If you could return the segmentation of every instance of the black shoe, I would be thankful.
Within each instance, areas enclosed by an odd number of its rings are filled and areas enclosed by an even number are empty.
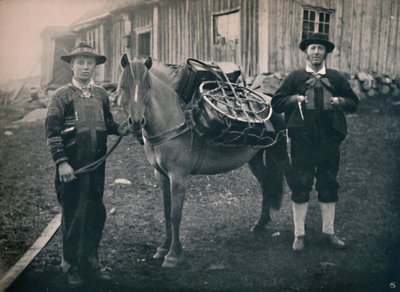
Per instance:
[[[96,268],[88,269],[87,274],[87,278],[94,281],[107,282],[111,281],[111,277],[105,268],[101,267],[99,264]]]
[[[336,249],[344,249],[346,246],[345,242],[339,238],[334,234],[327,234],[323,233],[323,237],[324,237],[326,242],[332,247]]]
[[[73,288],[81,287],[83,285],[83,281],[79,272],[77,268],[72,267],[68,270],[67,275],[67,280],[70,287]]]

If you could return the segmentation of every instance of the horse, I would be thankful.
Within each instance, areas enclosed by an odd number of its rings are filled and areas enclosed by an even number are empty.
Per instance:
[[[157,249],[153,257],[163,259],[162,267],[170,268],[179,266],[182,262],[183,256],[183,250],[180,238],[180,226],[185,195],[186,181],[191,175],[209,175],[231,171],[247,163],[251,171],[260,185],[262,193],[262,203],[260,216],[252,228],[253,232],[262,232],[270,220],[270,208],[279,209],[281,202],[283,190],[283,175],[289,164],[289,159],[286,149],[286,141],[281,139],[273,146],[266,149],[253,147],[249,145],[228,146],[214,144],[197,133],[192,127],[187,124],[184,113],[179,102],[179,95],[171,86],[173,73],[168,66],[149,57],[136,57],[131,61],[125,53],[120,60],[122,71],[119,82],[122,105],[127,116],[129,126],[132,132],[143,131],[144,151],[150,164],[154,167],[154,174],[156,179],[161,187],[164,201],[165,225],[165,238],[163,242]],[[282,117],[273,113],[274,120],[283,128]]]

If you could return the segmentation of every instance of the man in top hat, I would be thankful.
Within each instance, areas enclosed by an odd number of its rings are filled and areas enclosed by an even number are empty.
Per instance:
[[[107,92],[101,87],[95,85],[92,78],[94,74],[96,66],[102,64],[106,61],[106,57],[98,54],[95,49],[83,41],[68,54],[60,58],[70,64],[73,75],[71,83],[60,88],[54,93],[49,107],[45,126],[48,145],[56,166],[55,187],[58,198],[62,208],[62,241],[63,245],[62,260],[62,269],[67,273],[69,285],[78,286],[85,282],[101,278],[100,267],[98,260],[98,249],[106,217],[106,211],[102,200],[104,187],[105,165],[104,163],[94,171],[75,175],[76,170],[96,160],[105,155],[107,146],[107,134],[128,135],[128,128],[126,123],[120,125],[114,121],[110,109]]]
[[[357,109],[359,100],[352,90],[346,78],[338,71],[326,68],[325,61],[328,54],[332,52],[335,47],[324,34],[314,33],[308,38],[301,41],[300,48],[305,54],[306,68],[294,71],[286,77],[281,85],[272,98],[272,106],[276,113],[285,113],[285,122],[291,142],[292,171],[290,176],[292,181],[290,185],[292,202],[295,238],[292,247],[295,252],[304,249],[305,224],[310,192],[313,186],[314,178],[316,178],[316,187],[322,218],[322,233],[324,238],[329,245],[335,248],[341,249],[345,247],[345,242],[337,237],[334,230],[335,205],[338,200],[338,191],[339,185],[337,181],[340,155],[339,148],[347,133],[346,121],[343,112],[353,112]]]

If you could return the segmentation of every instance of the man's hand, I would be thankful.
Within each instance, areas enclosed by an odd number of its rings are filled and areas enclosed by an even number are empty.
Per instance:
[[[340,101],[339,97],[332,97],[331,99],[331,103],[333,107],[338,107],[340,105]]]
[[[128,121],[126,120],[123,122],[122,122],[118,128],[118,132],[120,136],[125,136],[129,134],[130,133],[129,124],[128,126]]]
[[[68,162],[63,162],[58,165],[59,176],[59,180],[64,183],[67,183],[77,178],[76,177],[74,174],[74,170],[73,169]]]
[[[301,102],[300,103],[304,101],[306,101],[306,96],[301,95],[297,95],[297,102]]]

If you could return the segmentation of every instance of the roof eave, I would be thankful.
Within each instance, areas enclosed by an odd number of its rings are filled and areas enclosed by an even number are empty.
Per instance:
[[[70,27],[73,32],[77,32],[81,30],[89,27],[94,25],[98,23],[109,16],[110,16],[110,13],[108,12],[101,14],[88,19],[86,19],[74,24]]]

